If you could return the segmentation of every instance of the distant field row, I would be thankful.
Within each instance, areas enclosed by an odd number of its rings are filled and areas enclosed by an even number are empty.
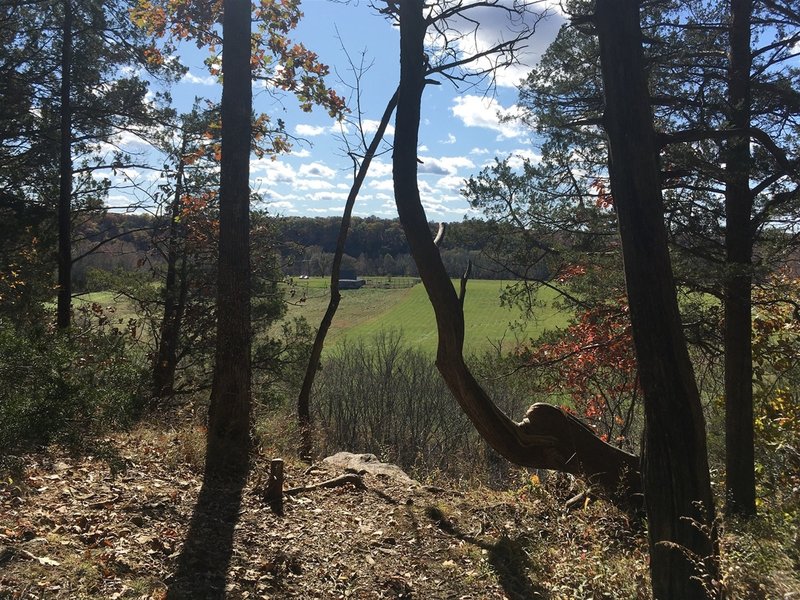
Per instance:
[[[368,344],[382,331],[400,332],[406,344],[432,354],[436,351],[437,335],[434,314],[423,285],[413,278],[392,278],[372,277],[367,286],[357,290],[345,290],[326,342],[326,348],[330,349],[342,343],[362,340]],[[470,280],[464,305],[466,331],[465,354],[480,354],[499,344],[508,351],[517,345],[517,340],[524,340],[537,335],[543,330],[564,327],[569,316],[552,306],[554,293],[545,289],[539,291],[538,299],[543,305],[534,321],[522,321],[520,309],[501,306],[499,300],[502,289],[511,283],[494,280]],[[313,328],[318,325],[327,307],[329,296],[327,278],[316,277],[302,280],[294,279],[294,294],[289,300],[288,317],[304,316]],[[75,306],[95,302],[105,307],[114,306],[116,310],[111,319],[112,323],[122,323],[136,316],[134,309],[128,303],[111,292],[95,292],[76,298]]]
[[[407,344],[426,352],[435,353],[437,341],[434,313],[422,283],[401,289],[382,289],[374,286],[387,278],[366,278],[371,280],[368,287],[342,292],[342,298],[325,346],[330,348],[347,340],[353,341],[361,339],[368,343],[381,331],[400,331]],[[547,290],[540,291],[538,299],[544,304],[534,321],[520,322],[520,310],[501,306],[499,301],[501,290],[510,283],[494,280],[471,280],[468,284],[464,307],[466,329],[465,354],[482,353],[498,343],[509,349],[516,345],[516,340],[538,335],[542,330],[563,327],[567,322],[567,315],[551,306],[554,294]],[[296,293],[289,311],[289,316],[304,316],[313,326],[321,320],[328,303],[328,279],[312,278],[307,280],[296,280]],[[401,278],[392,278],[396,286]]]

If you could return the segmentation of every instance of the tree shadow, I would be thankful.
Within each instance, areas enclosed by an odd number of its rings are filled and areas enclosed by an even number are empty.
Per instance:
[[[496,542],[492,543],[462,531],[437,508],[432,506],[427,509],[427,514],[443,532],[487,551],[489,562],[496,574],[499,582],[509,600],[528,600],[539,599],[546,600],[550,598],[549,592],[543,587],[533,582],[528,574],[533,565],[524,547],[525,535],[511,537],[503,534]]]
[[[202,486],[185,541],[167,590],[167,600],[210,599],[225,599],[226,580],[233,549],[234,530],[238,521],[243,492],[247,479],[246,473],[232,478],[220,479],[206,477]]]

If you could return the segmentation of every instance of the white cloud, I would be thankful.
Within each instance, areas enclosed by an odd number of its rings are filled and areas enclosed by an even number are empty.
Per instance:
[[[124,177],[124,178],[128,179],[132,181],[139,179],[141,173],[138,169],[130,167],[125,168],[117,169],[117,173]]]
[[[310,151],[306,148],[300,148],[302,149],[292,150],[290,154],[293,156],[300,158],[306,158],[310,156],[311,155]]]
[[[522,137],[528,134],[527,128],[516,122],[501,122],[501,117],[515,117],[519,109],[514,105],[508,108],[503,107],[496,99],[473,95],[463,95],[454,98],[454,104],[451,108],[451,112],[467,127],[477,127],[489,129],[497,132],[500,140]]]
[[[129,149],[133,147],[146,147],[150,145],[136,134],[130,131],[122,131],[114,137],[114,141],[120,148]]]
[[[348,194],[344,193],[328,191],[323,191],[319,192],[316,192],[307,196],[311,200],[316,202],[333,201],[346,201]]]
[[[393,198],[386,200],[381,204],[381,210],[376,213],[379,215],[384,215],[397,216],[397,207],[395,202]]]
[[[285,210],[291,212],[296,212],[295,206],[292,202],[288,201],[267,201],[268,208],[275,210]]]
[[[280,184],[293,184],[297,178],[297,174],[292,166],[279,160],[274,161],[267,157],[250,161],[251,171],[251,175],[259,182],[268,186],[274,186]]]
[[[448,218],[457,214],[463,214],[463,209],[459,208],[453,208],[446,205],[441,198],[434,196],[427,196],[422,198],[422,203],[428,217],[436,216],[444,218]]]
[[[216,77],[211,75],[203,76],[198,76],[188,71],[180,80],[181,83],[185,83],[208,86],[216,85],[219,83],[219,79]]]
[[[455,175],[459,169],[464,168],[472,169],[476,166],[469,158],[460,156],[454,156],[452,157],[443,157],[439,158],[429,157],[420,157],[422,163],[418,165],[418,173],[428,173],[444,175]]]
[[[294,127],[295,134],[305,137],[313,137],[321,135],[327,131],[327,128],[323,126],[316,126],[305,124],[299,124]]]
[[[472,155],[485,155],[490,153],[489,149],[485,148],[484,148],[475,147],[470,150],[469,154]]]
[[[515,169],[520,169],[526,160],[535,164],[541,161],[541,155],[537,154],[531,150],[526,148],[521,148],[512,151],[507,159],[510,166]]]
[[[423,144],[418,147],[418,151],[421,152],[428,152],[429,150],[428,146]]]
[[[369,187],[374,190],[394,192],[393,191],[394,188],[392,179],[381,179],[379,180],[374,180],[370,182]]]
[[[301,165],[297,174],[301,177],[308,177],[331,178],[335,177],[336,171],[319,162],[314,162]]]
[[[437,189],[427,181],[421,179],[418,184],[418,188],[420,192],[420,195],[424,197],[429,196],[435,195],[439,193]]]
[[[324,214],[340,214],[344,211],[344,206],[331,206],[326,208],[317,208],[313,207],[305,208],[305,212]]]
[[[390,163],[386,163],[378,160],[373,160],[369,168],[368,175],[371,177],[379,178],[388,176],[392,174],[393,167]]]
[[[119,151],[123,151],[129,153],[140,153],[151,145],[133,132],[129,131],[122,131],[111,138],[110,143],[103,141],[91,146],[92,150],[103,155],[109,155]]]
[[[361,123],[363,131],[366,134],[374,133],[377,132],[380,121],[376,120],[368,119],[363,119]],[[385,136],[394,136],[395,132],[394,125],[388,124],[385,132]]]
[[[293,185],[296,190],[328,190],[336,188],[332,183],[321,179],[305,178],[301,178],[294,181]]]
[[[471,55],[488,50],[499,43],[510,40],[525,28],[535,28],[535,34],[521,45],[517,54],[519,64],[496,71],[495,80],[500,87],[516,87],[519,82],[539,60],[542,54],[553,41],[560,28],[567,21],[560,9],[560,4],[554,0],[535,5],[524,17],[507,10],[515,0],[502,0],[494,6],[480,6],[467,11],[470,21],[453,19],[450,25],[462,34],[457,43],[458,50],[464,55]],[[491,56],[474,62],[473,69],[488,69],[492,67]],[[540,14],[546,10],[549,15],[540,20]],[[474,23],[479,23],[477,29]]]
[[[465,178],[460,176],[454,175],[449,175],[439,179],[436,183],[436,187],[443,189],[458,192],[464,187],[464,182]]]
[[[297,201],[301,199],[297,194],[292,193],[282,194],[275,190],[268,190],[261,195],[263,199],[271,203],[283,202],[295,205]]]
[[[121,194],[113,194],[106,197],[105,203],[107,207],[112,208],[127,208],[132,204],[134,200],[129,196]]]
[[[450,145],[456,143],[456,138],[452,133],[448,133],[447,139],[438,141],[442,144]]]

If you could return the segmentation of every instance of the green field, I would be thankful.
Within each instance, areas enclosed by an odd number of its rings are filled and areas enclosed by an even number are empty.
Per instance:
[[[326,342],[326,348],[330,349],[347,341],[362,340],[369,344],[381,331],[400,332],[406,344],[432,354],[436,351],[437,337],[433,311],[423,285],[417,279],[396,277],[390,279],[375,277],[367,278],[369,286],[356,290],[345,290]],[[494,280],[471,280],[468,285],[464,309],[466,330],[465,355],[482,353],[501,343],[504,350],[512,350],[521,341],[537,335],[543,330],[564,327],[569,316],[551,305],[556,294],[546,289],[539,290],[537,298],[545,306],[537,311],[537,317],[531,321],[522,321],[520,309],[500,306],[500,291],[510,283]],[[317,328],[329,301],[328,279],[318,277],[305,280],[295,280],[294,296],[287,295],[289,305],[287,318],[304,316],[313,328]],[[84,304],[95,302],[104,307],[114,307],[116,312],[110,315],[112,323],[119,324],[137,316],[134,308],[124,299],[108,291],[85,294],[74,299],[75,309]],[[398,287],[383,288],[384,284]]]
[[[404,341],[411,346],[431,353],[435,352],[437,339],[434,315],[423,286],[419,284],[403,289],[382,289],[370,287],[342,292],[342,298],[325,346],[331,348],[347,339],[370,341],[381,331],[401,331]],[[514,347],[517,339],[526,339],[537,334],[544,329],[563,327],[567,321],[567,315],[551,306],[554,294],[546,290],[540,291],[538,298],[547,306],[539,310],[535,321],[519,323],[521,311],[501,306],[499,300],[501,289],[509,283],[493,280],[472,280],[468,284],[465,306],[466,339],[465,354],[485,352],[500,341],[506,351]],[[314,278],[309,280],[298,280],[294,299],[305,297],[304,302],[294,302],[289,309],[289,317],[303,315],[312,326],[317,326],[328,304],[328,279]]]
[[[73,310],[77,310],[86,305],[97,303],[105,309],[113,308],[113,313],[106,314],[108,315],[112,324],[118,325],[126,322],[130,319],[137,319],[138,315],[135,308],[130,301],[112,291],[99,291],[80,294],[72,297],[72,306]],[[44,304],[47,310],[55,311],[57,306],[55,299]]]

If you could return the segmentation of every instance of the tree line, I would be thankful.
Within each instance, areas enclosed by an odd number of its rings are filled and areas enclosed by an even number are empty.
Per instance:
[[[146,212],[122,213],[102,211],[89,216],[77,226],[73,243],[76,254],[87,254],[73,266],[72,281],[77,291],[99,290],[107,279],[101,276],[92,281],[90,270],[110,272],[118,270],[132,272],[164,264],[165,258],[154,250],[170,225],[169,220]],[[330,275],[341,217],[287,217],[256,211],[272,223],[272,245],[280,257],[281,272],[289,276],[307,275],[325,277]],[[410,255],[399,220],[374,217],[354,217],[345,247],[343,266],[346,271],[361,276],[417,276],[417,269]],[[497,227],[479,219],[447,223],[448,234],[439,248],[451,277],[459,277],[470,262],[473,266],[472,277],[480,279],[515,279],[526,265],[514,265],[507,253],[503,261],[488,251],[497,235],[510,237],[513,231],[509,225],[507,233],[498,233]],[[548,279],[547,264],[538,264],[534,274],[537,279]],[[438,224],[430,223],[431,232],[435,232]]]

